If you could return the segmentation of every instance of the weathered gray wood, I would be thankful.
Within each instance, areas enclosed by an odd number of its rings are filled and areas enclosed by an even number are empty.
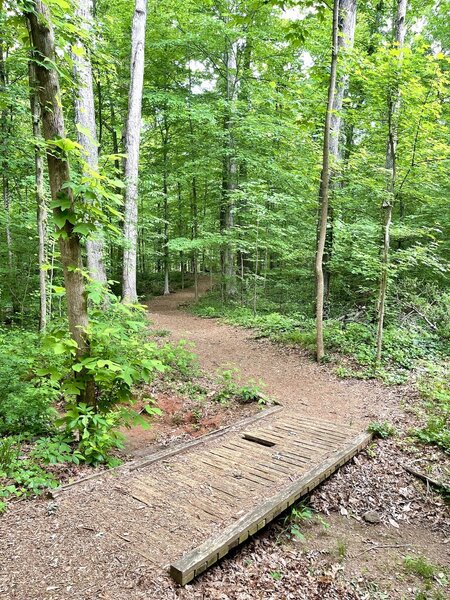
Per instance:
[[[167,448],[158,452],[155,452],[139,460],[128,463],[106,470],[99,471],[59,487],[53,490],[48,490],[48,497],[55,498],[61,493],[75,486],[94,479],[102,477],[119,470],[123,470],[132,471],[143,468],[161,460],[171,457],[186,451],[194,447],[218,438],[231,431],[238,430],[250,424],[282,410],[282,406],[278,405],[263,410],[259,413],[246,418],[234,424],[228,425],[220,429],[205,434],[193,440]]]
[[[218,535],[212,537],[177,561],[170,566],[170,574],[178,584],[184,585],[228,553],[230,549],[240,544],[263,527],[319,484],[350,459],[368,444],[371,438],[371,434],[365,432],[358,435],[341,449],[333,452],[319,464],[285,487],[277,494],[243,516],[225,529]]]

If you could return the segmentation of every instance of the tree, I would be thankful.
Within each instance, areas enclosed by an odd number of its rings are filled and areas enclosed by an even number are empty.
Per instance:
[[[330,177],[331,173],[330,164],[330,147],[332,116],[336,92],[337,65],[338,53],[338,34],[339,0],[334,0],[332,26],[332,48],[330,74],[329,80],[327,106],[323,138],[323,147],[322,168],[319,195],[319,209],[318,238],[315,265],[316,279],[316,352],[317,360],[321,361],[325,354],[324,350],[323,327],[324,293],[324,285],[323,262],[328,217]]]
[[[41,113],[37,85],[36,69],[35,65],[36,61],[34,50],[30,52],[29,69],[30,103],[32,123],[32,130],[35,143],[35,148],[34,152],[35,160],[35,190],[37,213],[38,249],[39,291],[40,306],[39,319],[39,331],[45,330],[47,322],[47,272],[46,268],[47,254],[47,205],[44,190],[44,160],[41,141],[42,141],[41,130]]]
[[[390,232],[392,221],[393,204],[395,196],[397,172],[398,123],[401,104],[399,84],[398,80],[402,62],[402,53],[406,31],[406,14],[407,0],[398,0],[396,16],[394,23],[394,46],[398,52],[397,69],[393,83],[390,87],[389,92],[387,110],[388,131],[386,149],[386,195],[382,203],[383,229],[382,259],[377,312],[377,325],[376,358],[378,364],[381,360],[385,312],[386,296],[388,284],[390,253]]]
[[[341,63],[338,72],[330,126],[330,142],[329,146],[330,158],[330,190],[332,194],[340,187],[340,175],[342,158],[343,136],[342,130],[344,125],[342,113],[344,99],[349,83],[349,70],[347,65]],[[340,0],[339,5],[338,40],[338,47],[339,55],[345,57],[353,47],[356,23],[356,11],[357,5],[356,0]],[[324,303],[328,302],[330,289],[331,269],[330,265],[333,247],[333,229],[334,225],[333,210],[333,197],[330,197],[329,213],[324,251],[323,267],[324,279]]]
[[[136,278],[137,250],[138,187],[142,99],[144,71],[145,34],[146,24],[146,14],[147,0],[136,0],[131,37],[131,49],[130,82],[128,106],[128,114],[125,138],[125,150],[126,154],[125,169],[126,186],[125,193],[124,231],[125,247],[123,257],[123,301],[127,303],[137,302]]]
[[[85,177],[89,178],[98,171],[98,148],[95,113],[92,68],[86,41],[88,37],[92,32],[91,24],[93,19],[93,0],[78,0],[75,14],[78,18],[83,36],[73,49],[74,72],[77,89],[75,97],[75,122],[77,126],[78,141],[84,150],[86,164],[84,170]],[[103,238],[97,226],[95,237],[86,239],[87,263],[91,278],[103,285],[107,285],[107,278],[104,260]]]
[[[69,330],[72,338],[76,343],[76,354],[79,359],[89,354],[87,298],[84,278],[80,235],[74,231],[76,220],[75,216],[77,208],[71,186],[69,163],[64,142],[66,138],[58,72],[55,67],[55,42],[50,12],[45,4],[40,0],[34,0],[24,14],[28,21],[36,59],[35,68],[38,85],[44,137],[47,143],[47,159],[54,218],[57,225],[57,231],[65,284]],[[95,388],[88,384],[79,397],[93,404]]]

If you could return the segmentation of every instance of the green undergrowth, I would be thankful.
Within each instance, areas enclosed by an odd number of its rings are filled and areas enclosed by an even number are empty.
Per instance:
[[[333,364],[337,376],[365,379],[378,378],[391,385],[415,381],[424,399],[427,423],[425,427],[415,432],[416,439],[440,446],[445,452],[450,452],[450,428],[449,424],[450,396],[448,369],[448,359],[450,355],[450,345],[448,337],[440,335],[418,323],[406,327],[391,323],[385,328],[382,364],[376,364],[375,347],[376,330],[375,323],[334,318],[325,320],[324,337],[328,354],[325,360]],[[274,311],[262,301],[258,305],[256,315],[252,308],[236,303],[222,303],[219,293],[213,292],[201,298],[191,309],[196,315],[208,318],[219,318],[231,324],[254,329],[257,337],[270,339],[274,342],[297,346],[307,350],[313,354],[315,350],[315,319],[298,312],[281,313]]]
[[[124,436],[118,432],[119,427],[137,425],[149,427],[153,416],[161,413],[151,397],[140,397],[140,411],[134,410],[135,390],[161,377],[173,380],[189,381],[198,368],[195,356],[184,342],[170,344],[153,332],[143,308],[123,306],[114,296],[109,296],[107,306],[102,304],[103,299],[92,293],[89,333],[90,341],[90,355],[80,360],[76,358],[73,344],[64,321],[53,320],[43,335],[16,328],[0,329],[0,497],[3,508],[6,500],[38,493],[43,489],[57,485],[63,464],[80,464],[113,466],[118,464]],[[90,379],[94,381],[96,389],[95,406],[78,401],[78,393]]]

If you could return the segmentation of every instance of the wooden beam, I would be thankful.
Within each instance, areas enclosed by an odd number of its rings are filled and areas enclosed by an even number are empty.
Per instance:
[[[170,565],[170,573],[174,580],[181,585],[185,585],[224,556],[233,548],[261,529],[303,496],[308,493],[343,465],[368,444],[372,437],[370,433],[364,432],[357,436],[341,449],[330,454],[319,464],[301,476],[297,480],[285,487],[277,494],[243,516],[225,529],[219,534],[212,537],[196,548],[187,553],[179,560]]]

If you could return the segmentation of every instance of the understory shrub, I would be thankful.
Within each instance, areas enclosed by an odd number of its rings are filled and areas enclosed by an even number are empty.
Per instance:
[[[441,365],[428,365],[428,369],[419,381],[419,388],[425,400],[425,406],[427,414],[427,422],[425,426],[415,432],[418,439],[423,442],[435,444],[440,447],[446,452],[450,454],[450,383],[448,363]]]
[[[53,364],[57,369],[59,361],[52,353],[43,349],[38,335],[21,329],[0,330],[0,435],[28,434],[32,435],[41,434],[49,430],[56,415],[53,405],[58,396],[58,390],[53,381],[42,379],[36,373],[43,364]]]

